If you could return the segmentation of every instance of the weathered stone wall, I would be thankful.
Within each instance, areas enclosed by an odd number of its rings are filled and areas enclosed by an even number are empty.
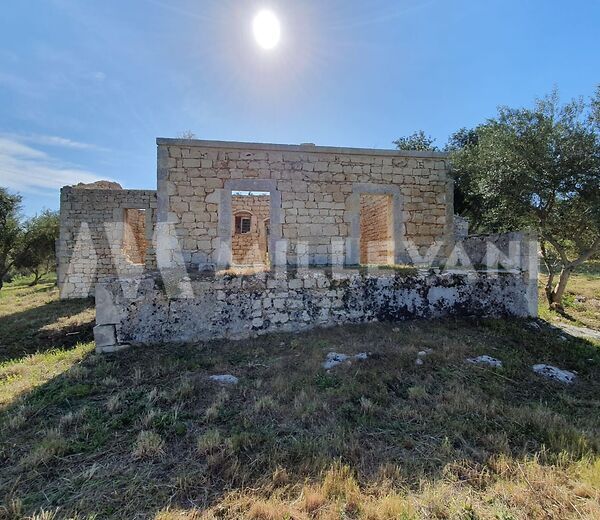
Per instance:
[[[454,237],[456,241],[462,240],[466,238],[469,234],[469,221],[467,218],[454,214]]]
[[[241,234],[236,232],[235,226],[232,226],[232,262],[236,265],[263,265],[267,263],[267,241],[265,221],[269,219],[270,209],[270,197],[263,195],[232,195],[232,204],[233,220],[238,215],[244,215],[248,214],[251,218],[251,227],[249,232]]]
[[[456,243],[454,251],[455,260],[461,256],[468,260],[467,267],[472,268],[502,269],[506,270],[517,269],[521,271],[526,288],[529,305],[529,315],[537,317],[538,307],[538,290],[537,283],[539,271],[538,237],[533,231],[527,232],[512,232],[497,234],[469,236]]]
[[[152,190],[123,190],[117,185],[101,189],[85,187],[65,187],[61,189],[60,234],[57,246],[58,270],[58,282],[61,298],[73,298],[93,296],[96,282],[119,275],[125,276],[142,275],[145,268],[156,269],[154,250],[151,244],[156,205],[156,192]],[[137,231],[129,229],[125,223],[127,208],[144,209],[146,241],[130,242],[127,248],[123,248],[126,233],[139,234],[140,223],[135,224]],[[146,247],[145,254],[142,250],[134,253],[134,242]],[[131,259],[140,260],[143,253],[145,258],[144,266],[136,265]]]
[[[457,315],[494,316],[530,316],[529,289],[520,271],[435,273],[431,270],[408,273],[386,270],[373,273],[345,270],[331,272],[315,269],[294,272],[269,272],[246,276],[220,276],[209,278],[164,281],[157,277],[147,277],[138,285],[139,280],[130,282],[118,281],[99,284],[96,292],[97,314],[96,340],[99,351],[114,351],[126,345],[166,344],[176,342],[193,342],[218,338],[241,338],[274,331],[300,331],[308,328],[383,320],[399,320],[407,318],[430,318]]]
[[[391,216],[392,204],[390,195],[381,195],[361,194],[360,201],[360,264],[390,264],[394,261],[392,253],[391,243],[392,237],[392,214]]]
[[[531,243],[537,248],[537,241],[534,234],[522,232],[509,232],[505,233],[478,235],[469,235],[457,244],[466,252],[472,266],[487,266],[500,264],[504,268],[521,267],[531,269],[530,260],[537,265],[538,261],[537,251],[530,251]]]
[[[173,139],[158,139],[158,218],[171,250],[166,252],[166,263],[179,264],[195,267],[207,264],[231,265],[231,192],[244,190],[265,191],[271,193],[271,250],[275,265],[330,264],[342,252],[346,265],[359,263],[359,210],[361,193],[389,194],[392,198],[393,235],[396,245],[394,262],[406,262],[408,258],[400,243],[407,238],[422,255],[436,241],[450,245],[453,241],[453,213],[452,184],[445,155],[440,153],[282,145],[230,143]]]

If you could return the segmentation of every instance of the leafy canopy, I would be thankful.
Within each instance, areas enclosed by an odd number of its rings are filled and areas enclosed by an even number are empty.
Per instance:
[[[464,200],[466,214],[471,217],[477,228],[488,231],[499,231],[531,227],[539,230],[541,239],[549,242],[558,250],[571,251],[576,255],[596,246],[600,233],[600,137],[598,120],[600,95],[600,89],[588,104],[580,99],[561,105],[556,92],[536,102],[533,108],[514,109],[501,107],[497,116],[471,131],[460,130],[451,140],[456,146],[451,154],[458,189]]]
[[[55,248],[55,243],[58,238],[59,232],[59,217],[57,212],[48,210],[44,210],[38,215],[33,217],[25,222],[21,247],[15,258],[15,268],[33,273],[36,281],[42,275],[54,268],[56,259]]]
[[[439,149],[434,145],[435,139],[426,135],[423,130],[419,130],[408,136],[399,138],[392,142],[394,143],[399,150],[420,151],[436,151]]]
[[[21,231],[19,215],[21,199],[20,195],[11,194],[4,188],[0,187],[0,286],[1,288],[3,279],[13,265],[16,250],[19,244],[21,235]]]

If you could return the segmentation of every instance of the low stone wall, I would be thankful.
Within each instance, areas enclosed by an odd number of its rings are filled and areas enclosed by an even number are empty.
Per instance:
[[[218,276],[194,279],[155,275],[136,280],[117,280],[98,284],[96,292],[97,320],[95,339],[99,351],[113,351],[126,346],[194,342],[219,338],[241,338],[277,331],[297,331],[340,324],[411,318],[432,318],[448,316],[529,316],[534,307],[530,301],[529,278],[522,271],[457,271],[453,272],[380,270],[376,272],[353,270],[329,271],[308,269],[300,271],[260,273],[248,276]]]

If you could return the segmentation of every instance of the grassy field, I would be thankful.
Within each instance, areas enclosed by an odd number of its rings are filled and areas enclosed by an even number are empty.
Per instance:
[[[540,317],[555,323],[561,323],[588,327],[600,331],[600,261],[593,261],[583,265],[575,275],[569,280],[563,304],[565,311],[562,315],[548,310],[544,302],[543,285],[547,279],[543,274],[541,277],[539,301],[540,301]]]
[[[275,335],[238,342],[221,341],[174,348],[133,349],[114,355],[95,355],[90,338],[94,312],[90,301],[59,302],[52,281],[32,288],[22,283],[9,284],[0,293],[0,519],[51,518],[250,519],[352,519],[383,520],[421,518],[501,519],[600,518],[600,346],[577,338],[562,339],[556,331],[542,325],[539,329],[524,320],[448,320],[433,322],[379,323],[315,331],[298,335]],[[590,291],[584,309],[568,307],[577,322],[593,326],[598,315],[588,311],[589,300],[597,297],[598,279],[577,276],[570,289]],[[531,365],[544,362],[578,372],[577,382],[571,387],[543,379],[531,372]],[[373,352],[371,358],[325,371],[320,365],[328,352]],[[497,370],[465,363],[465,357],[487,354],[503,360],[504,367]],[[237,386],[224,387],[208,380],[209,374],[234,373],[241,380]],[[416,365],[417,353],[431,348],[422,365]],[[545,313],[549,320],[565,319]]]

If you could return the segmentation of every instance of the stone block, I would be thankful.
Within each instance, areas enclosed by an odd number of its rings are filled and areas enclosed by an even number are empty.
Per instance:
[[[94,340],[96,344],[96,347],[102,347],[113,346],[117,344],[116,335],[116,330],[114,324],[108,324],[104,325],[97,325],[93,328]]]
[[[100,347],[96,346],[96,353],[102,354],[119,352],[128,348],[132,345],[126,344],[118,344],[120,345],[115,345]]]

